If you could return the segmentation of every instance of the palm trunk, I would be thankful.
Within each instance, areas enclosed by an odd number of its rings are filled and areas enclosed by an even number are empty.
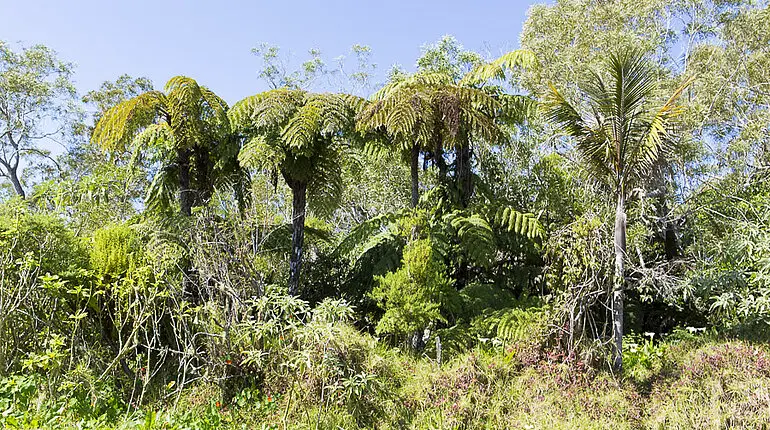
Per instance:
[[[191,154],[190,150],[185,149],[177,151],[177,161],[179,172],[179,200],[181,213],[186,216],[191,216],[192,198],[190,187],[190,162]]]
[[[290,273],[288,285],[288,290],[290,295],[294,295],[298,292],[300,277],[303,253],[306,202],[307,182],[296,181],[298,182],[289,183],[293,193],[292,210],[292,245],[290,263]]]
[[[419,154],[420,148],[416,143],[411,150],[411,158],[410,162],[411,174],[411,207],[414,208],[418,206],[419,200]]]
[[[624,260],[626,253],[626,228],[625,197],[622,191],[618,191],[615,220],[614,239],[615,261],[615,270],[613,286],[612,305],[613,332],[614,344],[614,352],[613,369],[619,373],[622,369],[622,343],[624,319],[623,302],[623,291],[625,283],[624,266]]]

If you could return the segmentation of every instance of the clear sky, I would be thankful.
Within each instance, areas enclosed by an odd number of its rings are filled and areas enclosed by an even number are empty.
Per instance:
[[[61,58],[76,64],[75,80],[80,93],[97,88],[102,81],[115,79],[122,74],[150,77],[159,88],[172,76],[182,74],[190,76],[209,87],[230,103],[267,88],[257,77],[260,62],[249,50],[261,42],[267,42],[292,52],[299,63],[309,48],[318,48],[327,60],[347,53],[354,42],[372,47],[372,59],[381,74],[397,63],[412,71],[422,45],[435,41],[445,34],[454,35],[466,48],[498,54],[517,47],[519,34],[530,4],[546,1],[495,0],[446,1],[396,0],[389,1],[343,0],[252,1],[80,0],[0,0],[0,40],[28,45],[42,43],[56,50]]]

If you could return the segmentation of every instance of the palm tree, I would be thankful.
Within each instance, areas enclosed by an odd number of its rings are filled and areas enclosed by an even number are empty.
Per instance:
[[[234,130],[249,139],[238,155],[241,166],[258,168],[274,173],[280,173],[292,192],[292,243],[288,289],[293,296],[298,290],[302,263],[307,200],[309,196],[311,208],[320,212],[330,212],[339,202],[342,191],[341,162],[343,138],[354,138],[356,111],[363,105],[363,100],[349,95],[328,93],[318,94],[296,89],[283,89],[267,91],[238,101],[228,113]]]
[[[164,91],[149,91],[118,104],[107,111],[98,122],[92,135],[92,141],[108,150],[124,152],[130,148],[137,154],[149,149],[153,160],[159,162],[160,166],[148,191],[147,202],[149,207],[169,207],[176,189],[181,213],[190,216],[192,207],[204,204],[211,195],[216,177],[229,172],[220,172],[219,166],[229,165],[226,160],[233,151],[234,140],[230,135],[226,102],[210,90],[189,77],[175,76],[167,82]]]
[[[687,79],[662,105],[653,105],[656,88],[656,81],[651,67],[642,52],[630,50],[623,53],[610,55],[606,62],[605,76],[595,73],[590,81],[580,89],[586,104],[574,107],[553,85],[545,101],[548,119],[561,128],[576,141],[576,147],[592,175],[612,187],[616,203],[614,235],[615,273],[613,278],[612,309],[614,348],[614,368],[619,371],[622,367],[623,306],[623,291],[625,283],[624,260],[626,253],[626,199],[633,183],[643,181],[650,173],[653,167],[664,159],[667,151],[673,145],[674,137],[671,131],[672,120],[682,110],[675,102],[694,78]]]

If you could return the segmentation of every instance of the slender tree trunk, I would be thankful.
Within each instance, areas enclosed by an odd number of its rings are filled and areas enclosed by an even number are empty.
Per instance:
[[[447,174],[447,166],[443,156],[444,151],[443,148],[443,141],[438,131],[436,134],[436,140],[434,146],[434,158],[436,165],[438,169],[438,175],[439,183],[443,184],[445,182]]]
[[[212,168],[209,155],[208,148],[204,147],[199,147],[195,149],[196,187],[193,197],[193,205],[198,206],[204,206],[212,196],[214,186],[211,173]]]
[[[234,189],[234,193],[238,208],[239,215],[242,219],[245,217],[246,205],[246,201],[244,193],[244,186],[242,178],[239,178],[236,182]]]
[[[191,216],[192,200],[192,192],[190,188],[190,165],[191,151],[187,149],[177,151],[177,161],[179,172],[179,198],[181,213],[186,216]]]
[[[619,372],[622,370],[622,343],[624,319],[623,302],[623,292],[625,284],[624,263],[626,252],[626,228],[625,197],[622,191],[618,191],[615,219],[614,239],[615,261],[615,270],[613,286],[612,305],[613,332],[614,344],[614,352],[613,369]]]
[[[418,206],[419,200],[419,155],[420,149],[419,145],[415,144],[411,150],[411,158],[410,162],[411,174],[411,207],[414,208]]]
[[[289,184],[293,192],[292,211],[292,243],[290,263],[290,273],[288,285],[289,295],[296,295],[299,287],[303,252],[305,219],[307,184],[306,182],[294,182]]]
[[[7,175],[12,184],[17,195],[22,198],[26,198],[26,194],[24,189],[22,186],[18,177],[18,173],[16,169],[9,169]]]
[[[461,142],[456,149],[457,157],[456,161],[457,165],[457,184],[460,197],[460,203],[463,208],[467,208],[468,205],[473,192],[471,161],[472,150],[470,146],[470,142]]]

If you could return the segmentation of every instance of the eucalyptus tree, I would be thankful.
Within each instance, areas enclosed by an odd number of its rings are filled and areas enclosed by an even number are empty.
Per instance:
[[[328,213],[335,208],[341,197],[342,190],[341,161],[347,140],[355,137],[355,115],[364,100],[349,95],[329,93],[313,93],[302,90],[282,88],[268,91],[248,97],[236,103],[229,112],[233,130],[248,139],[238,156],[241,165],[247,168],[257,168],[275,175],[280,174],[292,192],[292,239],[288,288],[290,294],[296,294],[299,288],[303,253],[305,224],[308,196],[311,210],[321,213]]]
[[[23,166],[23,160],[35,156],[51,159],[50,152],[39,144],[46,140],[52,141],[66,130],[70,114],[74,113],[75,90],[71,80],[73,66],[58,59],[55,52],[45,46],[37,45],[14,52],[9,44],[0,40],[0,176],[11,182],[14,192],[23,198],[26,193],[21,181]]]
[[[108,150],[122,152],[132,149],[138,155],[147,152],[160,166],[152,181],[146,198],[149,208],[169,208],[176,189],[181,213],[189,216],[193,206],[203,205],[211,195],[216,178],[230,172],[222,171],[221,166],[232,165],[228,161],[237,151],[235,140],[231,138],[227,103],[213,92],[189,77],[175,76],[167,82],[164,91],[148,91],[120,103],[106,111],[98,122],[92,135],[92,141]]]
[[[623,292],[625,285],[626,229],[626,202],[633,185],[648,178],[654,166],[664,160],[676,137],[672,132],[673,119],[681,112],[681,107],[677,105],[677,100],[693,79],[688,79],[673,92],[663,104],[655,104],[656,82],[650,63],[640,50],[628,50],[622,53],[609,55],[605,62],[603,74],[594,73],[589,81],[580,87],[582,104],[571,104],[553,85],[545,101],[548,119],[563,129],[567,136],[574,138],[577,149],[584,159],[585,166],[594,177],[610,186],[616,202],[614,236],[615,268],[612,292],[612,310],[614,349],[614,367],[620,371],[622,364],[623,308]]]

